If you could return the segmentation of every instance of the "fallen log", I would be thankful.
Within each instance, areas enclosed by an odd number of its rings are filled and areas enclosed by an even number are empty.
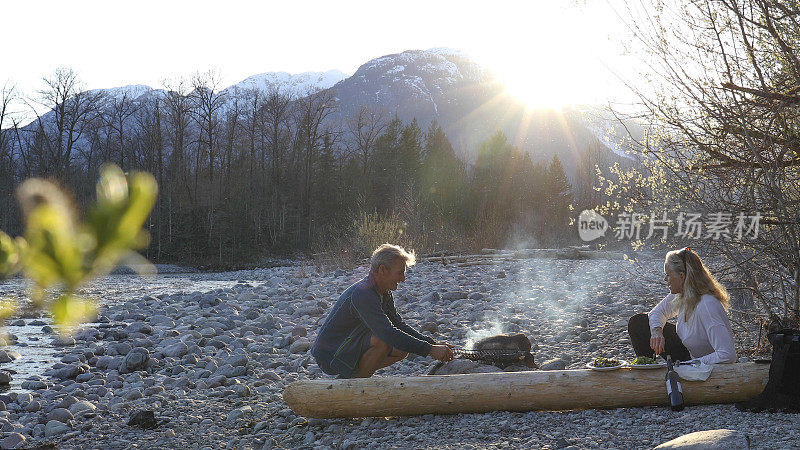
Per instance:
[[[284,400],[294,412],[305,417],[322,418],[347,417],[376,417],[435,414],[477,413],[502,410],[511,411],[595,409],[669,405],[665,384],[665,369],[643,370],[624,369],[603,372],[588,370],[575,370],[511,372],[434,376],[395,377],[374,377],[366,379],[326,379],[295,381],[284,390]],[[748,400],[761,392],[767,382],[769,365],[749,363],[715,365],[711,378],[703,382],[681,381],[686,405],[734,402]]]

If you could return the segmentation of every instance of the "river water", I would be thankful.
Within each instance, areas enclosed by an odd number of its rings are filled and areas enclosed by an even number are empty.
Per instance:
[[[255,271],[242,271],[240,272],[173,274],[158,275],[144,278],[135,275],[111,275],[95,280],[78,292],[85,297],[95,299],[101,305],[114,304],[145,296],[208,291],[220,288],[229,288],[240,282],[256,281],[255,278],[263,278]],[[43,330],[45,325],[52,326],[53,322],[47,313],[39,318],[24,318],[25,325],[10,325],[19,320],[15,318],[6,321],[3,331],[17,337],[16,343],[5,346],[4,349],[17,352],[21,355],[19,359],[0,365],[0,369],[9,369],[15,372],[9,389],[16,391],[22,391],[20,384],[31,377],[40,376],[60,359],[59,354],[62,350],[52,344],[55,333]],[[0,299],[7,298],[24,302],[28,300],[28,282],[21,277],[0,282]],[[35,320],[37,324],[31,325]]]

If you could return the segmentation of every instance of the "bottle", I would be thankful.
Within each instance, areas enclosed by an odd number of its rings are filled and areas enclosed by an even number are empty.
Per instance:
[[[684,409],[684,405],[681,384],[679,380],[679,376],[675,370],[670,355],[666,355],[667,362],[666,385],[672,411],[680,411]]]

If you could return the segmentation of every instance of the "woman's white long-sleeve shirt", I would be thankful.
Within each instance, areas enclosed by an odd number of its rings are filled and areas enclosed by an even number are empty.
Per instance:
[[[684,311],[679,311],[673,300],[676,294],[669,294],[648,313],[651,335],[656,327],[663,327],[669,318],[678,317],[676,327],[678,336],[689,351],[692,358],[697,358],[705,364],[732,363],[737,360],[730,322],[726,312],[720,301],[710,294],[704,294],[687,322],[684,318]]]

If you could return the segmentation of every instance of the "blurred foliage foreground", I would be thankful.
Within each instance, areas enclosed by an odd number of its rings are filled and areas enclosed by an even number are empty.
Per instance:
[[[25,223],[24,237],[12,238],[0,230],[0,280],[10,277],[21,271],[32,281],[31,302],[33,308],[49,310],[60,332],[67,333],[96,314],[97,306],[93,300],[80,297],[76,292],[91,279],[108,274],[118,263],[124,262],[141,273],[154,273],[154,267],[134,250],[146,247],[150,236],[142,228],[154,205],[157,193],[157,183],[150,174],[142,172],[132,173],[127,176],[116,165],[103,166],[96,188],[97,196],[96,204],[89,208],[84,221],[79,216],[70,196],[51,181],[35,178],[25,181],[17,191],[17,197],[24,215]],[[17,302],[7,299],[0,299],[0,320],[7,318],[18,308]]]

